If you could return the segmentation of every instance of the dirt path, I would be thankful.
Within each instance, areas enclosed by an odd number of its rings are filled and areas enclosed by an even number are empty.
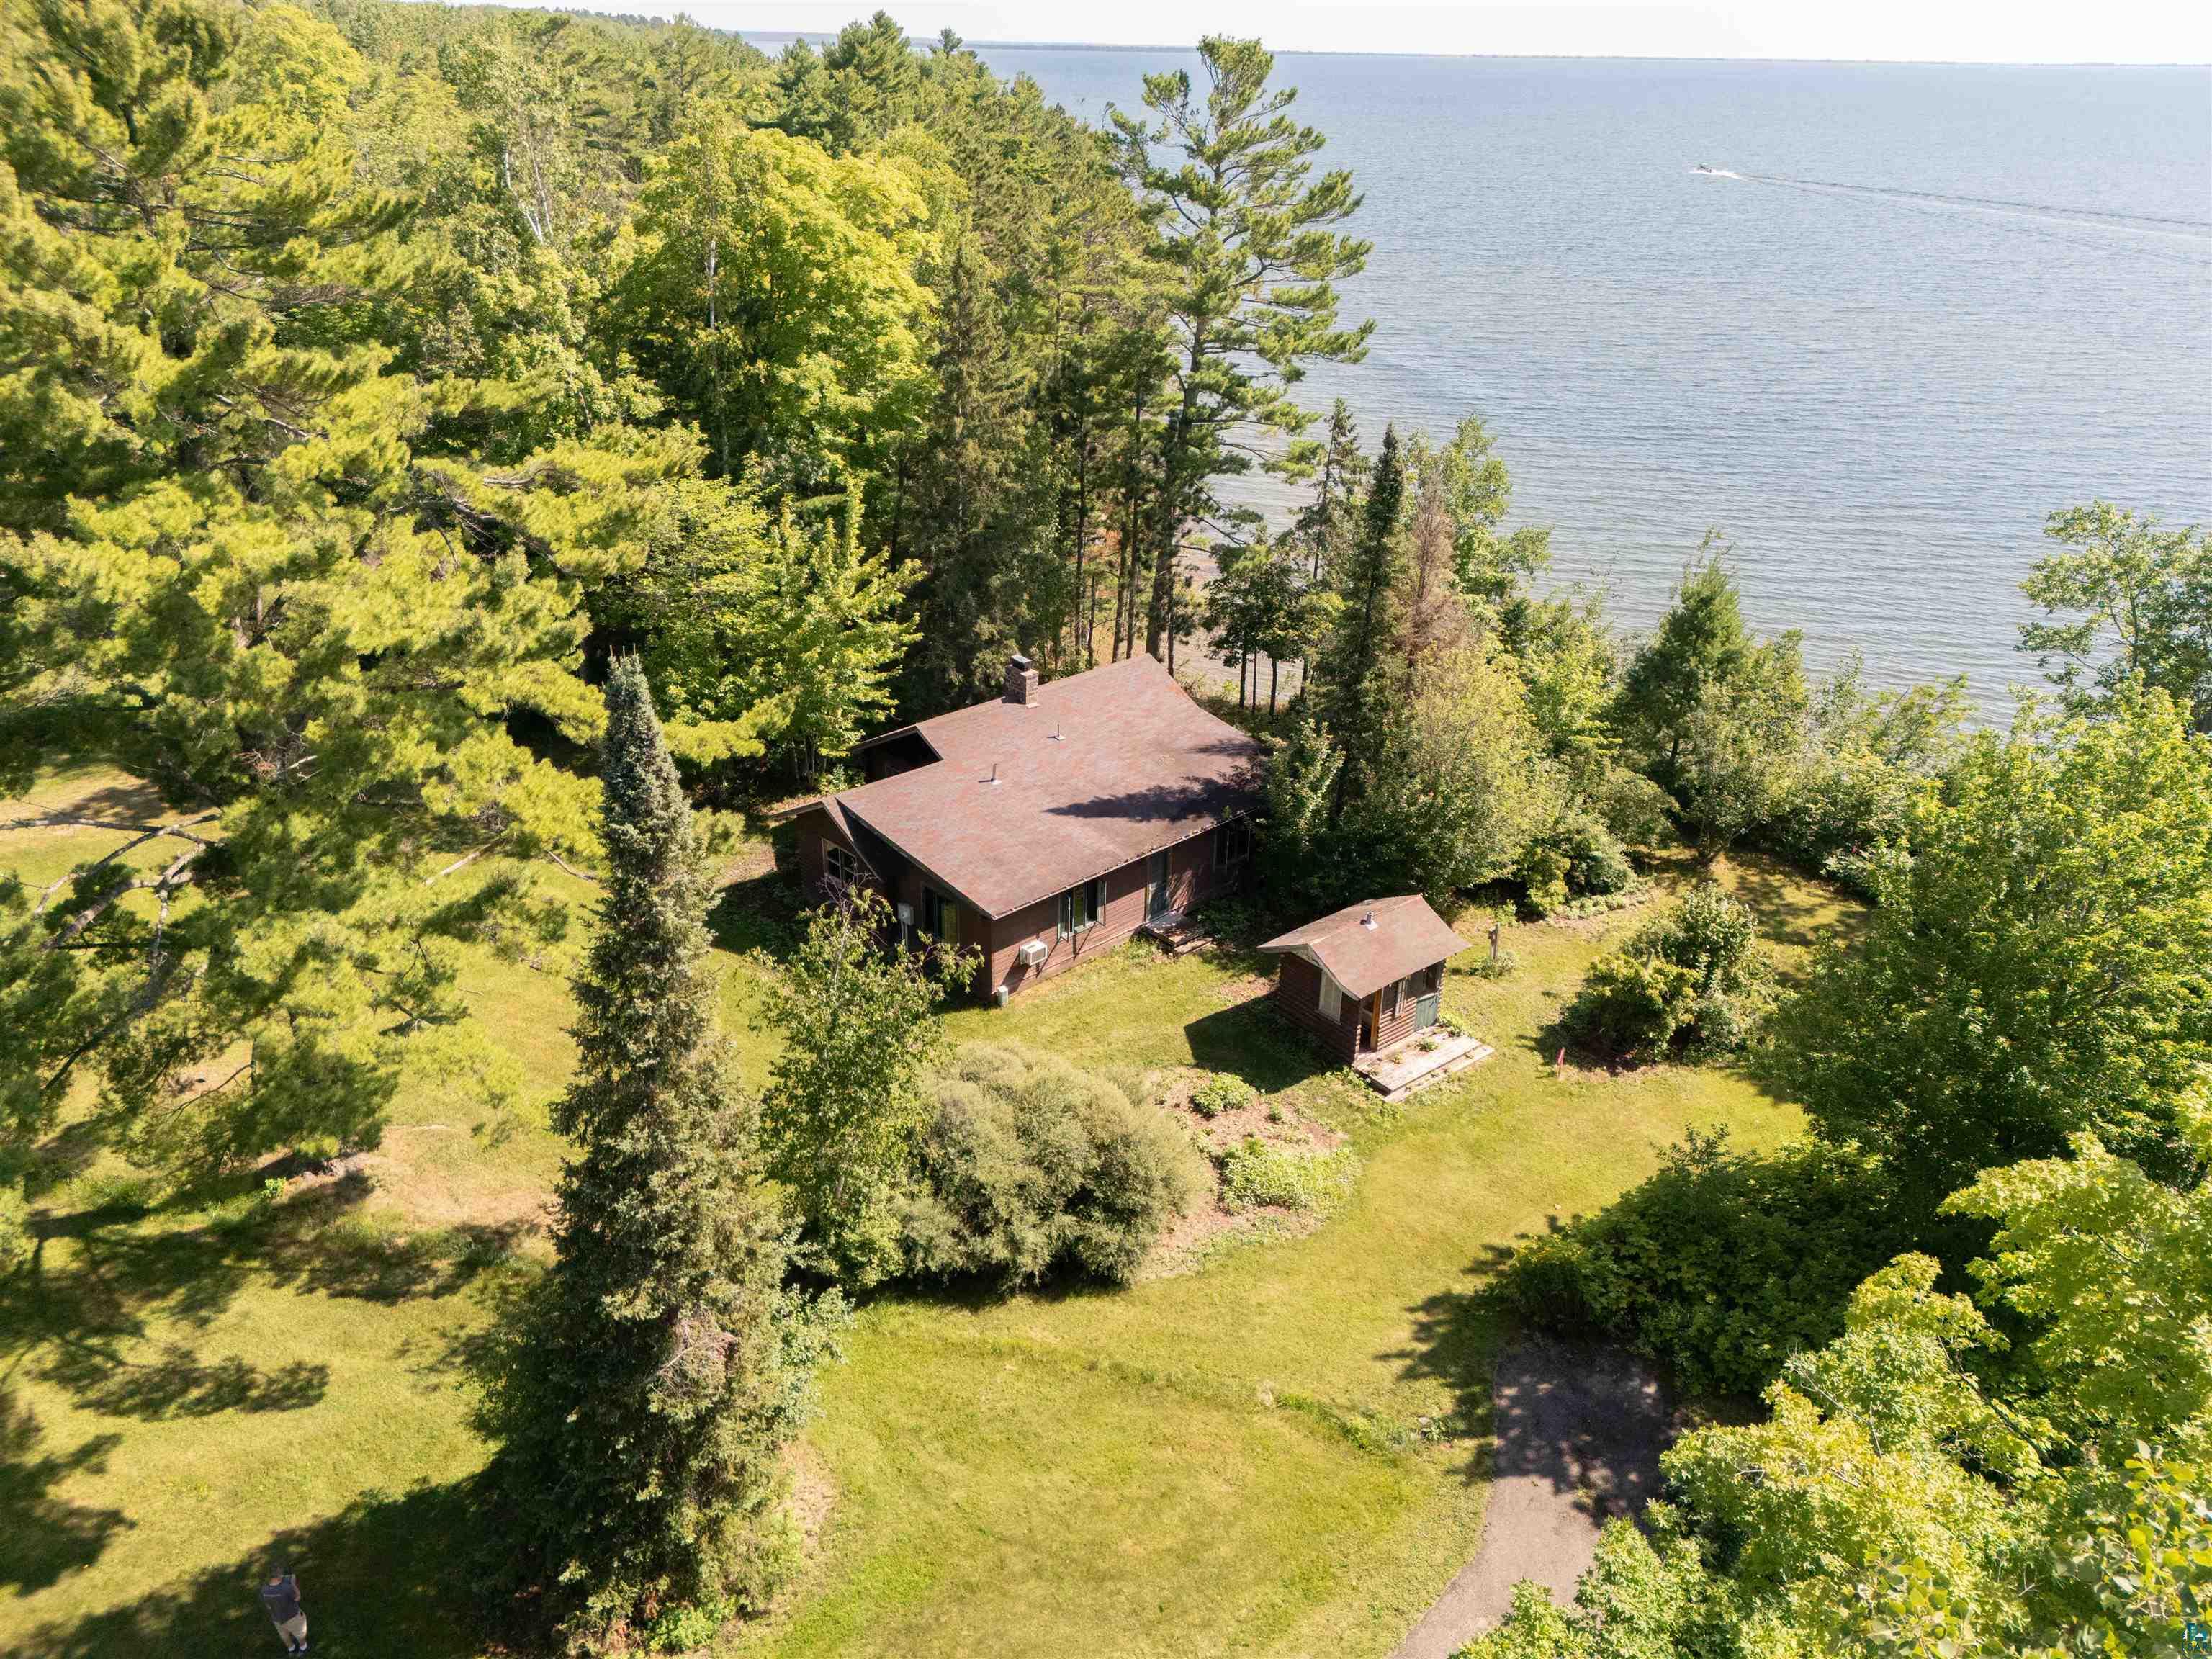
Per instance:
[[[1601,1526],[1613,1516],[1636,1512],[1657,1491],[1657,1458],[1670,1437],[1668,1409],[1656,1381],[1621,1352],[1536,1340],[1516,1345],[1501,1355],[1493,1387],[1497,1449],[1482,1537],[1475,1554],[1396,1649],[1392,1659],[1443,1659],[1504,1617],[1515,1583],[1528,1577],[1547,1585],[1562,1602],[1571,1595],[1577,1577],[1590,1563]]]

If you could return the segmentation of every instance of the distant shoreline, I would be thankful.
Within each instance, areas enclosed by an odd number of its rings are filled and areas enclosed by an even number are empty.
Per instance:
[[[2014,70],[2146,70],[2212,73],[2212,61],[2180,63],[2136,60],[1978,60],[1730,57],[1708,54],[1650,55],[1364,51],[1270,47],[1275,58],[1331,58],[1451,60],[1529,63],[1711,64],[1784,67],[1815,65],[1848,67]],[[1196,45],[1160,42],[1121,44],[1026,40],[987,40],[962,38],[961,45],[973,50],[1032,51],[1102,53],[1195,53]],[[820,46],[837,39],[834,32],[716,28],[715,33],[733,34],[754,44],[803,40]],[[617,15],[574,8],[548,8],[598,15]]]

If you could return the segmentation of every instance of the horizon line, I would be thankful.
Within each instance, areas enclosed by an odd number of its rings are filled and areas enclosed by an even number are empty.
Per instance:
[[[1273,57],[1344,57],[1541,62],[1696,63],[1752,64],[2000,69],[2162,69],[2212,71],[2212,59],[2014,59],[1735,56],[1713,53],[1502,52],[1267,46]],[[1079,40],[961,39],[962,48],[1109,52],[1195,52],[1198,43],[1116,43]],[[838,32],[805,29],[732,27],[714,30],[749,40],[765,37],[834,42]],[[908,40],[927,46],[933,37],[908,33]],[[617,17],[622,14],[586,9],[586,15]],[[433,0],[436,3],[455,3],[455,0]],[[673,21],[673,16],[650,21]]]

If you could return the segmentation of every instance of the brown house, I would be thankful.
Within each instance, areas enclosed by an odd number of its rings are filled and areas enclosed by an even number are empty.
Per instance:
[[[1351,906],[1267,941],[1259,949],[1281,956],[1274,996],[1279,1008],[1348,1065],[1396,1044],[1437,1023],[1445,961],[1468,946],[1419,895],[1377,899]]]
[[[809,894],[820,899],[857,882],[878,888],[894,905],[902,934],[973,949],[983,956],[981,989],[1000,999],[1112,946],[1147,925],[1169,925],[1210,894],[1240,878],[1249,853],[1260,745],[1197,705],[1156,659],[1143,655],[1043,684],[1026,658],[1012,658],[1002,698],[879,735],[857,751],[868,781],[794,810],[799,872]]]

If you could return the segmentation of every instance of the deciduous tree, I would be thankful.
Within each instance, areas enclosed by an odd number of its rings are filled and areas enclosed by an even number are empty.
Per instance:
[[[2020,641],[2075,708],[2108,704],[2119,685],[2131,679],[2166,690],[2191,711],[2195,730],[2212,734],[2212,535],[2191,526],[2172,531],[2102,501],[2051,514],[2045,532],[2063,550],[2041,559],[2021,586],[2029,599],[2055,618],[2073,612],[2078,619],[2023,624]]]
[[[895,1271],[900,1260],[896,1202],[914,1158],[915,1137],[929,1110],[924,1078],[945,1042],[935,1014],[940,981],[957,989],[974,975],[974,954],[942,947],[930,953],[882,941],[894,929],[887,904],[872,889],[855,885],[813,914],[786,972],[772,981],[763,1017],[782,1035],[785,1048],[774,1064],[765,1104],[764,1127],[775,1175],[792,1192],[805,1222],[805,1237],[825,1267],[849,1283],[865,1286]]]
[[[2124,691],[2108,716],[1981,737],[1950,775],[1942,796],[1915,811],[1908,855],[1882,860],[1869,872],[1877,902],[1862,940],[1828,945],[1781,1023],[1778,1057],[1784,1080],[1820,1134],[1862,1145],[1892,1165],[1920,1215],[1984,1169],[2059,1153],[2082,1130],[2166,1179],[2195,1172],[2203,1161],[2177,1116],[2212,1051],[2212,742],[2191,734],[2166,693]]]

